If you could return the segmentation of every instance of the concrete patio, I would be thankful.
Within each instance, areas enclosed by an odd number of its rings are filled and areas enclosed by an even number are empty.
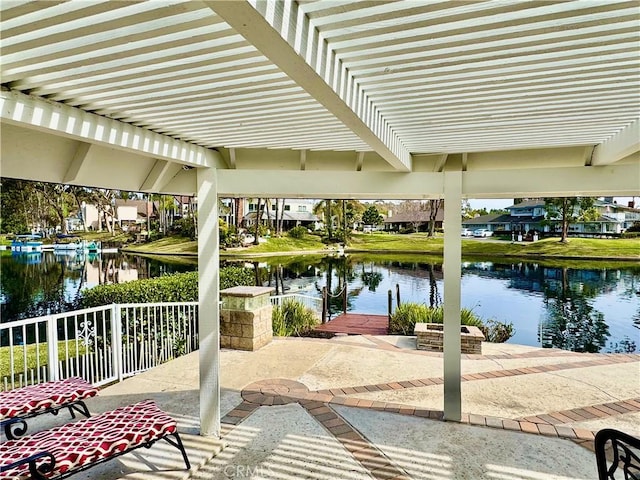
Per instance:
[[[327,479],[409,478],[414,479],[596,479],[595,457],[590,448],[594,431],[610,426],[640,436],[640,355],[583,354],[504,344],[483,344],[483,355],[463,355],[463,422],[442,422],[442,354],[415,351],[415,338],[386,336],[338,336],[331,339],[277,339],[257,352],[222,350],[220,370],[222,393],[223,437],[219,440],[199,436],[198,353],[190,354],[102,390],[99,396],[88,403],[94,413],[150,397],[177,419],[193,468],[185,472],[179,453],[164,441],[78,474],[74,479],[226,479],[230,478]],[[31,431],[68,420],[63,413],[60,417],[42,416],[31,422]]]

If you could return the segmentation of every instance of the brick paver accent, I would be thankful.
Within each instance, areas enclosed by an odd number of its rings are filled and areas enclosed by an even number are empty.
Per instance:
[[[326,406],[318,407],[312,402],[302,401],[300,403],[307,411],[311,415],[329,431],[352,455],[375,479],[393,479],[408,478],[405,472],[393,464],[385,454],[379,450],[342,417],[338,413]]]
[[[445,381],[441,376],[430,378],[401,380],[382,384],[347,386],[311,391],[302,383],[286,379],[267,379],[252,383],[241,391],[243,402],[221,418],[223,434],[226,434],[247,418],[260,406],[284,405],[290,403],[298,403],[346,448],[361,465],[376,479],[408,479],[407,474],[395,465],[360,433],[334,410],[330,405],[342,405],[442,421],[444,417],[443,412],[403,404],[358,398],[359,394],[381,391],[391,391],[440,385]],[[572,427],[566,424],[594,419],[640,412],[640,397],[553,412],[547,412],[516,419],[508,419],[463,412],[460,423],[471,425],[515,431],[532,434],[571,439],[577,444],[593,450],[594,432],[584,428]],[[580,354],[585,360],[575,362],[465,374],[460,379],[465,382],[497,379],[522,375],[536,375],[563,370],[632,362],[639,362],[640,355],[634,354],[623,355]],[[512,355],[495,355],[491,356],[473,355],[465,356],[478,359],[525,358],[560,356],[574,356],[575,352],[543,351]],[[374,337],[366,337],[374,343],[373,348],[397,350],[395,346]],[[416,352],[420,354],[434,354],[430,352]]]

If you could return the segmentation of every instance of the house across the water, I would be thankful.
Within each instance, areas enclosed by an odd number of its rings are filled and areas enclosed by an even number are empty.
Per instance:
[[[471,230],[486,229],[495,232],[520,232],[525,233],[533,231],[550,233],[560,230],[560,219],[549,219],[544,207],[545,203],[543,199],[529,199],[507,207],[508,213],[497,213],[476,217],[462,222],[463,227]],[[620,205],[609,199],[595,200],[594,207],[599,215],[597,219],[590,221],[580,221],[570,224],[569,229],[570,234],[599,235],[618,235],[633,225],[634,222],[640,222],[640,210],[631,205],[627,206]]]

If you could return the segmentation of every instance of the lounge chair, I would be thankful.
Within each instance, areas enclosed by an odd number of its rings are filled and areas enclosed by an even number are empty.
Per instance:
[[[631,480],[640,480],[640,439],[614,429],[603,429],[597,432],[594,442],[599,480],[614,480],[618,479]]]
[[[45,480],[54,479],[59,480],[141,447],[149,448],[158,440],[163,439],[180,450],[187,469],[192,468],[178,433],[176,421],[157,407],[154,401],[146,400],[88,418],[35,433],[31,435],[0,443],[0,478]]]
[[[45,413],[50,413],[57,415],[60,409],[68,408],[73,419],[76,411],[89,418],[90,414],[83,400],[97,395],[98,390],[82,378],[74,377],[64,380],[47,382],[2,392],[0,392],[0,427],[3,428],[8,439],[13,439],[19,436],[26,434],[27,426],[25,419]]]

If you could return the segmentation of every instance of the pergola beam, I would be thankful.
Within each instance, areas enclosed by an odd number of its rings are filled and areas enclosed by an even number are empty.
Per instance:
[[[601,165],[606,165],[614,163],[630,155],[640,151],[640,121],[636,119],[626,127],[609,139],[596,146],[590,163],[594,166]]]
[[[296,1],[286,2],[262,2],[209,0],[204,2],[231,27],[254,45],[257,49],[367,144],[398,171],[410,171],[412,167],[411,154],[355,79],[331,50],[319,31],[312,24],[310,19],[300,10]]]
[[[173,163],[162,160],[157,160],[145,180],[140,186],[139,190],[143,192],[154,192],[163,191],[163,187],[170,181],[172,177],[176,175],[182,167]]]
[[[114,148],[196,167],[207,167],[216,166],[214,152],[208,149],[112,119],[86,112],[78,108],[72,107],[13,91],[1,91],[0,96],[0,118],[2,122],[46,132],[85,142]]]
[[[76,182],[81,175],[82,168],[88,155],[92,145],[84,142],[80,142],[77,148],[71,163],[68,168],[63,178],[63,183],[72,183]]]
[[[392,172],[342,171],[329,175],[326,171],[272,170],[217,170],[219,195],[225,197],[320,198],[389,199],[411,199],[444,198],[444,172],[416,172],[408,173]],[[473,170],[462,172],[462,198],[512,198],[520,196],[637,196],[640,192],[640,165],[635,163],[592,167],[575,167]]]

